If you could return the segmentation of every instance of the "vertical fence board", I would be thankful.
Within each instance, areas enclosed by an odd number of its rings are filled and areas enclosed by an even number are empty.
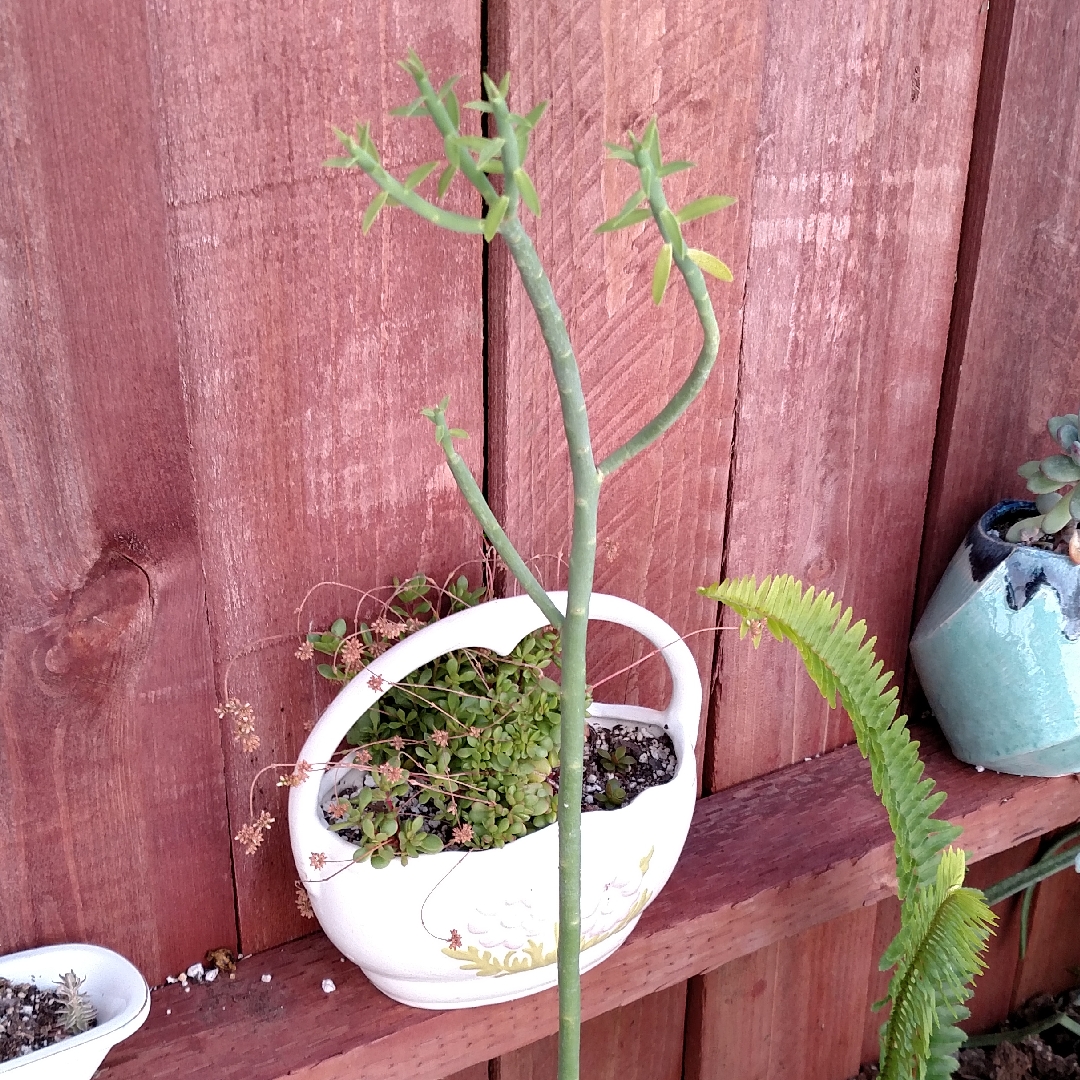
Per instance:
[[[736,1076],[743,1080],[764,1080],[796,1076],[803,1080],[844,1080],[858,1070],[863,1038],[862,1024],[852,1020],[861,1014],[866,995],[865,958],[875,937],[876,909],[862,909],[764,949],[692,981],[690,1031],[698,1035],[700,1043],[687,1045],[686,1080],[723,1080]]]
[[[777,0],[770,7],[743,342],[736,443],[726,560],[727,574],[791,572],[810,585],[833,590],[868,621],[887,668],[902,671],[937,405],[937,393],[946,342],[981,47],[981,6],[965,2],[904,4],[883,0],[821,8]],[[748,650],[729,635],[722,642],[722,745],[710,778],[714,790],[835,747],[851,739],[847,718],[828,712],[794,654]]]
[[[686,1001],[685,984],[680,984],[588,1021],[581,1026],[581,1076],[594,1080],[623,1080],[627,1076],[653,1080],[682,1080],[683,1030]],[[558,1036],[552,1035],[498,1059],[498,1080],[557,1080]]]
[[[983,206],[966,235],[958,297],[939,424],[920,575],[920,610],[971,523],[1001,497],[1026,495],[1024,481],[1014,472],[1023,461],[1053,452],[1045,424],[1050,415],[1075,411],[1080,400],[1080,304],[1072,279],[1080,243],[1080,205],[1075,186],[1080,169],[1080,24],[1070,0],[1041,3],[1002,4],[996,20],[1012,33],[994,54],[988,77],[1002,81],[999,109],[987,104],[975,157],[982,162],[978,184],[968,199]]]
[[[71,3],[8,6],[0,16],[3,143],[0,244],[3,428],[0,529],[5,553],[0,598],[4,666],[0,675],[0,771],[4,824],[0,832],[0,952],[63,940],[91,940],[118,949],[156,981],[213,946],[235,941],[221,752],[214,716],[204,595],[165,253],[165,215],[155,165],[154,117],[143,5],[117,1],[106,12]]]
[[[248,787],[258,768],[294,756],[327,693],[309,667],[294,660],[295,635],[257,647],[263,638],[296,630],[296,608],[308,587],[327,578],[366,589],[421,570],[440,576],[479,551],[478,536],[420,409],[451,394],[456,422],[474,432],[466,455],[477,470],[483,456],[481,240],[444,233],[400,210],[385,212],[366,238],[360,236],[359,217],[376,190],[361,172],[327,171],[320,162],[337,151],[329,128],[368,119],[389,168],[400,176],[442,152],[438,137],[417,120],[387,120],[388,109],[415,96],[415,87],[395,62],[415,47],[438,79],[462,71],[476,83],[479,51],[478,4],[344,3],[258,7],[232,0],[227,3],[153,4],[151,17],[180,339],[219,688],[253,704],[263,742],[257,753],[245,754],[226,737],[232,829],[247,818]],[[256,795],[279,821],[256,859],[236,853],[239,917],[244,951],[260,950],[311,929],[293,908],[294,869],[288,848],[284,798],[270,772]],[[326,590],[310,611],[316,620],[352,614],[356,598],[346,590]],[[455,193],[449,204],[477,213],[479,198]]]

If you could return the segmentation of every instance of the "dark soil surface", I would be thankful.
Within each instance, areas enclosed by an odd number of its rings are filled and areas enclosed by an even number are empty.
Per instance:
[[[64,1007],[59,995],[51,990],[40,989],[33,984],[16,984],[0,977],[0,1062],[8,1061],[53,1044],[73,1034],[64,1027],[59,1019]]]
[[[1059,1024],[1053,1024],[1036,1033],[1023,1034],[1062,1013],[1080,1025],[1080,992],[1072,990],[1055,997],[1041,995],[1030,1000],[999,1029],[1000,1033],[1015,1032],[1013,1040],[1000,1042],[996,1045],[961,1049],[959,1056],[960,1066],[954,1076],[963,1080],[1080,1080],[1080,1036]],[[863,1066],[855,1080],[870,1080],[879,1074],[875,1064]]]

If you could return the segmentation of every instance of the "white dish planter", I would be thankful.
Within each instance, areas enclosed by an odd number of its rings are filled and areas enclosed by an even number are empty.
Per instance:
[[[346,866],[356,848],[327,827],[320,808],[332,795],[339,770],[313,770],[308,780],[290,791],[289,822],[294,858],[323,931],[344,955],[359,965],[378,988],[400,1002],[423,1008],[460,1008],[516,999],[555,985],[558,911],[557,827],[551,826],[489,851],[435,853],[375,870],[366,862]],[[671,782],[642,792],[625,808],[582,815],[582,971],[595,967],[622,943],[671,874],[688,832],[696,796],[695,746],[702,695],[696,664],[687,646],[663,620],[628,600],[594,593],[589,618],[634,628],[663,652],[674,688],[665,710],[594,703],[590,716],[604,726],[622,721],[664,729],[672,739],[679,764]],[[454,648],[483,647],[506,655],[527,634],[548,622],[530,598],[523,596],[489,602],[434,622],[389,649],[348,684],[322,715],[299,755],[310,763],[328,762],[350,727],[383,694],[367,685],[372,674],[392,683]],[[313,872],[308,859],[314,851],[328,856],[324,870]],[[565,610],[566,593],[551,593],[554,604]]]
[[[44,989],[53,989],[61,976],[72,970],[85,981],[81,989],[96,1009],[97,1025],[89,1030],[28,1054],[0,1064],[0,1075],[15,1080],[90,1080],[109,1050],[140,1027],[150,1011],[150,993],[145,979],[129,961],[111,950],[88,944],[59,944],[0,957],[0,976],[16,983],[32,983]]]

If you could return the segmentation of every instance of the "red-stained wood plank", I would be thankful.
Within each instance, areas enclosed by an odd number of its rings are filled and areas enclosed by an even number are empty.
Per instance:
[[[1080,203],[1075,188],[1080,170],[1080,27],[1070,0],[1009,2],[990,7],[994,49],[987,49],[986,86],[973,158],[973,180],[957,289],[957,308],[945,375],[920,574],[919,611],[972,522],[1001,497],[1026,497],[1024,481],[1014,472],[1025,460],[1052,452],[1045,421],[1052,415],[1075,410],[1080,396],[1080,307],[1070,277],[1080,245]]]
[[[835,591],[869,623],[887,668],[903,670],[952,293],[981,50],[984,6],[960,0],[872,0],[829,6],[774,0],[769,7],[757,159],[752,198],[752,237],[739,374],[739,401],[725,568],[729,576],[789,571],[810,585]],[[851,738],[846,717],[828,713],[793,651],[778,656],[748,650],[722,641],[716,753],[708,782],[713,790],[837,746]]]
[[[622,949],[583,978],[583,1016],[588,1020],[878,902],[895,889],[892,834],[857,751],[848,748],[700,800],[684,853],[671,879]],[[235,982],[224,980],[186,995],[172,986],[156,995],[157,1005],[143,1029],[113,1051],[100,1080],[133,1080],[137,1077],[243,1080],[345,1080],[359,1075],[374,1080],[426,1080],[517,1049],[557,1030],[557,996],[551,991],[516,1002],[456,1013],[409,1009],[382,996],[318,934],[245,961]],[[1027,779],[977,772],[958,763],[928,735],[923,747],[927,770],[949,793],[948,814],[964,828],[963,843],[977,861],[1080,818],[1080,785],[1071,779]],[[867,943],[857,950],[865,1002]],[[327,973],[338,983],[331,1001],[318,987]],[[856,1022],[855,1048],[862,1040],[862,1023]],[[262,972],[273,974],[272,983],[260,983]]]
[[[471,96],[478,84],[479,4],[474,2],[249,5],[241,0],[149,5],[181,356],[218,687],[253,704],[263,742],[256,754],[245,754],[225,735],[232,831],[247,818],[248,786],[261,766],[291,759],[328,696],[309,666],[293,660],[296,637],[253,649],[263,639],[296,630],[296,608],[309,587],[325,579],[367,589],[422,570],[438,577],[479,554],[479,536],[419,409],[451,394],[456,423],[474,433],[464,452],[479,473],[483,458],[481,239],[444,233],[400,210],[384,213],[367,237],[360,236],[360,215],[376,190],[362,173],[326,170],[320,162],[337,151],[330,129],[369,119],[388,167],[400,175],[443,152],[429,124],[386,117],[390,108],[415,96],[415,86],[395,64],[412,46],[439,80],[463,72]],[[257,859],[236,850],[238,914],[244,951],[262,949],[310,930],[295,911],[283,798],[270,774],[257,797],[280,820]],[[310,611],[317,621],[353,613],[355,597],[341,589],[324,591]],[[448,204],[477,213],[479,198],[455,192]]]
[[[89,940],[127,954],[154,982],[216,945],[236,944],[222,760],[213,696],[201,557],[173,314],[164,201],[156,168],[157,143],[145,4],[123,0],[95,8],[60,0],[56,4],[7,6],[0,15],[0,122],[5,150],[0,165],[0,274],[5,284],[0,309],[4,361],[0,368],[0,545],[5,553],[0,578],[0,784],[3,826],[0,830],[0,953],[65,940]]]
[[[785,940],[694,980],[691,998],[702,1019],[689,1026],[702,1040],[696,1048],[688,1037],[686,1080],[725,1080],[736,1075],[742,1080],[769,1080],[797,1076],[802,1080],[845,1080],[859,1069],[863,1028],[855,1021],[865,1004],[865,956],[874,938],[876,910],[865,906],[793,938]],[[791,995],[790,987],[799,987],[799,994]]]
[[[1039,884],[1032,906],[1029,928],[1028,948],[1025,958],[1019,961],[1010,1006],[1015,1009],[1037,993],[1058,993],[1080,983],[1080,920],[1076,917],[1080,908],[1080,876],[1071,869],[1067,869]]]
[[[489,1063],[485,1061],[458,1072],[449,1077],[444,1080],[489,1080]]]
[[[862,1050],[860,1056],[861,1062],[877,1062],[879,1058],[880,1043],[879,1036],[881,1027],[888,1017],[888,1010],[874,1010],[873,1005],[885,998],[892,971],[881,971],[878,966],[880,958],[900,928],[900,907],[898,897],[892,896],[877,903],[874,938],[870,949],[866,999],[863,1014],[864,1021]]]
[[[680,984],[643,998],[621,1009],[615,1009],[582,1024],[580,1070],[582,1076],[595,1080],[619,1080],[638,1076],[652,1080],[683,1080],[683,1035],[686,1001],[685,984]],[[498,1080],[556,1080],[558,1063],[558,1035],[552,1035],[498,1058]]]
[[[698,168],[672,177],[667,186],[674,205],[711,192],[738,195],[739,205],[686,227],[692,242],[715,252],[733,268],[736,283],[710,285],[723,338],[718,363],[703,396],[664,438],[605,483],[601,496],[596,587],[644,603],[684,634],[713,624],[716,612],[694,590],[719,574],[734,401],[739,317],[750,224],[749,217],[762,32],[759,0],[717,5],[704,0],[634,1],[627,4],[513,1],[489,8],[489,67],[513,72],[513,101],[522,107],[550,98],[550,110],[536,130],[529,165],[544,211],[539,221],[525,221],[551,278],[581,364],[595,453],[599,460],[649,420],[689,373],[702,337],[686,289],[676,282],[659,310],[650,302],[650,282],[658,240],[651,224],[597,237],[592,230],[619,209],[634,187],[634,170],[605,158],[604,140],[619,141],[658,114],[665,157],[694,159]],[[497,242],[491,253],[489,406],[492,438],[489,466],[491,498],[511,537],[527,555],[566,553],[572,508],[557,392],[533,313]],[[610,698],[657,705],[664,692],[660,663],[654,659],[603,688]],[[640,642],[628,639],[623,647],[595,653],[591,672],[596,679],[641,655]],[[704,676],[711,666],[711,634],[688,640]]]

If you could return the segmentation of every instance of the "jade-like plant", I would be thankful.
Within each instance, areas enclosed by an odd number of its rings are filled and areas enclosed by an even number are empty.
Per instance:
[[[1045,458],[1028,461],[1017,470],[1026,479],[1028,488],[1035,496],[1037,515],[1027,517],[1013,523],[1006,533],[1007,541],[1039,544],[1070,555],[1074,562],[1080,563],[1080,540],[1077,533],[1077,523],[1080,518],[1080,489],[1076,486],[1080,480],[1080,419],[1076,413],[1051,417],[1048,423],[1049,434],[1059,445],[1061,451]]]
[[[573,346],[549,280],[520,216],[523,207],[536,217],[542,212],[538,195],[525,167],[531,132],[544,113],[545,102],[521,114],[509,107],[509,75],[498,83],[484,74],[485,99],[464,105],[487,116],[487,135],[461,133],[461,108],[451,78],[436,91],[418,57],[412,51],[401,65],[414,81],[420,96],[396,111],[396,115],[428,118],[442,138],[445,160],[424,164],[400,181],[384,168],[367,124],[357,124],[354,133],[335,132],[346,153],[327,162],[335,167],[363,169],[379,189],[363,215],[362,228],[366,232],[386,207],[403,206],[437,227],[505,242],[536,315],[557,384],[571,467],[574,503],[565,613],[554,604],[504,533],[453,441],[466,433],[449,425],[447,399],[425,411],[464,499],[508,569],[558,632],[562,659],[561,700],[561,763],[558,805],[559,855],[559,1079],[578,1080],[579,1070],[580,1014],[580,909],[582,768],[586,705],[586,636],[595,562],[599,492],[605,479],[660,437],[679,418],[702,389],[718,354],[719,332],[702,270],[728,282],[732,273],[716,256],[687,246],[681,226],[731,204],[729,196],[706,196],[673,211],[663,190],[666,176],[691,167],[688,161],[663,162],[656,119],[649,122],[640,138],[629,133],[626,145],[607,144],[612,156],[633,168],[636,182],[620,213],[598,227],[604,232],[651,221],[659,232],[660,246],[653,273],[652,299],[661,303],[674,267],[688,287],[703,334],[702,345],[688,378],[656,416],[599,462],[592,449],[587,408]],[[443,198],[458,173],[477,190],[484,204],[485,216],[477,218],[445,210],[419,192],[437,170],[435,198]],[[606,796],[617,803],[621,786],[614,780]]]
[[[766,627],[775,638],[793,642],[811,677],[832,708],[838,699],[851,719],[860,751],[869,761],[873,785],[888,814],[894,835],[901,928],[881,959],[881,970],[895,968],[886,997],[875,1008],[888,1004],[891,1010],[880,1036],[881,1080],[942,1080],[958,1068],[957,1053],[966,1037],[955,1024],[969,1014],[964,1003],[971,995],[971,982],[984,967],[981,956],[995,918],[979,891],[964,887],[965,853],[951,846],[961,830],[932,816],[946,798],[923,773],[923,765],[906,726],[907,716],[897,716],[897,691],[875,656],[864,622],[852,623],[852,609],[843,610],[831,594],[807,589],[790,577],[775,577],[757,584],[753,578],[722,582],[701,590],[707,597],[722,602],[740,616],[740,636],[750,633],[756,648]]]

